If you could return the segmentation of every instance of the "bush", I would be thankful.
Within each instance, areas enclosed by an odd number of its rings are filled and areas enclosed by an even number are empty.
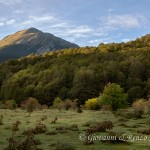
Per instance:
[[[54,99],[53,104],[53,108],[55,108],[59,110],[60,112],[63,108],[63,101],[58,97]]]
[[[150,129],[141,129],[136,132],[138,133],[148,135],[150,135]]]
[[[7,100],[5,103],[5,104],[7,108],[8,109],[13,110],[17,108],[17,105],[15,101],[13,100]]]
[[[39,123],[38,126],[37,124],[35,128],[33,128],[32,133],[35,134],[46,133],[47,132],[47,128],[45,124]]]
[[[65,110],[69,110],[72,106],[72,101],[68,99],[66,101],[65,99],[63,106]]]
[[[21,141],[20,139],[19,141],[17,135],[14,134],[14,132],[10,138],[8,138],[8,143],[9,141],[8,146],[3,150],[40,150],[37,148],[37,144],[38,145],[42,143],[40,141],[35,139],[33,133],[29,130],[27,134],[26,133],[26,137],[22,137]]]
[[[101,104],[104,105],[111,105],[113,110],[117,110],[119,108],[124,108],[127,104],[127,94],[125,94],[123,88],[120,87],[120,85],[113,83],[108,83],[104,88],[104,90],[100,97],[99,98]]]
[[[39,123],[35,126],[35,127],[27,130],[22,133],[24,135],[26,135],[30,132],[34,134],[38,134],[45,133],[47,132],[47,128],[45,124]]]
[[[74,101],[67,99],[64,101],[63,101],[58,97],[56,98],[55,99],[53,103],[53,108],[57,108],[60,112],[63,108],[65,110],[69,110],[71,107],[74,111],[77,107],[77,100],[72,100]]]
[[[40,105],[38,101],[34,98],[31,97],[29,98],[25,101],[23,102],[21,106],[22,108],[27,110],[27,112],[31,113],[32,112],[40,107]]]
[[[99,108],[99,107],[98,103],[97,98],[91,98],[93,99],[88,99],[85,103],[85,107],[90,110],[95,110]]]
[[[102,132],[106,131],[106,129],[110,130],[114,127],[112,122],[110,121],[104,121],[102,122],[96,123],[96,125],[94,125],[91,127],[87,129],[87,133],[91,133],[90,134],[97,132]]]
[[[141,118],[141,114],[142,115],[140,111],[134,110],[118,110],[120,111],[114,112],[114,114],[117,118],[118,116],[126,119],[139,118]]]
[[[145,110],[146,106],[146,101],[143,99],[139,99],[141,100],[135,101],[132,105],[132,109],[133,107],[134,113],[136,118],[141,118],[141,117]]]
[[[69,143],[57,143],[57,145],[55,149],[56,150],[75,150],[75,147]]]

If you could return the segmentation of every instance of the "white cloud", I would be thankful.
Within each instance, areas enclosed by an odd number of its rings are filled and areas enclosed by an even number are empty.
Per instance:
[[[88,42],[94,45],[97,45],[101,43],[108,43],[110,39],[111,41],[111,38],[103,38],[101,39],[102,38],[98,39],[91,40]]]
[[[8,5],[16,3],[21,3],[23,1],[21,0],[0,0],[0,4]]]
[[[56,19],[52,16],[46,15],[44,16],[29,16],[29,20],[30,18],[32,22],[33,21],[34,23],[34,21],[37,22],[49,22]]]
[[[52,16],[48,15],[45,15],[41,16],[27,16],[29,17],[25,20],[19,23],[22,25],[27,26],[34,26],[39,25],[39,23],[43,24],[53,22],[51,21],[57,20]]]
[[[86,25],[76,25],[70,21],[61,19],[61,18],[53,16],[54,15],[45,15],[41,16],[28,16],[26,20],[23,21],[18,24],[19,25],[23,26],[25,28],[31,27],[31,26],[39,28],[44,31],[51,33],[57,36],[59,36],[63,38],[67,38],[72,37],[72,40],[83,37],[84,38],[88,36],[93,32],[94,34],[94,29]]]
[[[7,20],[6,25],[11,25],[15,23],[17,21],[14,19],[12,19],[8,21]]]
[[[108,15],[107,17],[103,17],[101,18],[101,22],[108,27],[121,28],[136,28],[140,27],[143,22],[145,19],[145,17],[141,15],[136,15],[124,14],[122,15]]]
[[[128,42],[132,39],[123,39],[120,41],[124,42]]]
[[[58,23],[51,26],[51,28],[68,28],[72,26],[70,25],[69,24],[65,22],[60,22],[62,23]]]
[[[6,18],[0,18],[0,24],[1,28],[2,26],[11,25],[12,25],[16,23],[16,20],[15,19],[11,19],[9,20]]]
[[[76,28],[69,31],[68,32],[68,33],[73,34],[80,34],[89,33],[93,32],[93,29],[86,25],[81,25],[83,26],[77,26]]]
[[[4,26],[5,24],[6,23],[0,22],[0,26]]]

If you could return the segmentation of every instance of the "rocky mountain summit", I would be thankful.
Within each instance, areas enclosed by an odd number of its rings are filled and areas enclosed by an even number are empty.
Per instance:
[[[67,41],[55,36],[54,35],[49,33],[45,33],[35,28],[30,28],[25,30],[19,31],[17,32],[4,38],[5,39],[0,40],[0,62],[10,59],[17,58],[28,55],[33,53],[38,54],[39,54],[50,51],[63,49],[66,48],[75,48],[79,47],[79,46],[73,43]]]

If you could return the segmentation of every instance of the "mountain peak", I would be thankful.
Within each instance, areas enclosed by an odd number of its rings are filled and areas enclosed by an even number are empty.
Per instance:
[[[31,28],[25,30],[25,33],[41,33],[43,32],[35,28],[31,27]]]
[[[79,46],[75,44],[55,36],[50,33],[45,33],[35,28],[31,27],[31,28],[19,31],[4,38],[5,39],[0,40],[0,62],[10,59],[15,58],[17,58],[28,55],[32,53],[39,54],[50,51],[63,49],[68,48],[75,48],[79,47]]]

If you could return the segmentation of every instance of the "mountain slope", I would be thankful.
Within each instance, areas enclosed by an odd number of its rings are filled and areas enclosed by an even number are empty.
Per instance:
[[[20,31],[6,37],[0,41],[0,62],[10,59],[15,58],[17,58],[28,55],[32,53],[36,53],[39,54],[45,52],[54,50],[58,50],[66,48],[74,48],[79,47],[78,45],[74,44],[53,35],[49,33],[44,33],[41,31],[37,29],[33,28],[28,28],[30,29]]]

